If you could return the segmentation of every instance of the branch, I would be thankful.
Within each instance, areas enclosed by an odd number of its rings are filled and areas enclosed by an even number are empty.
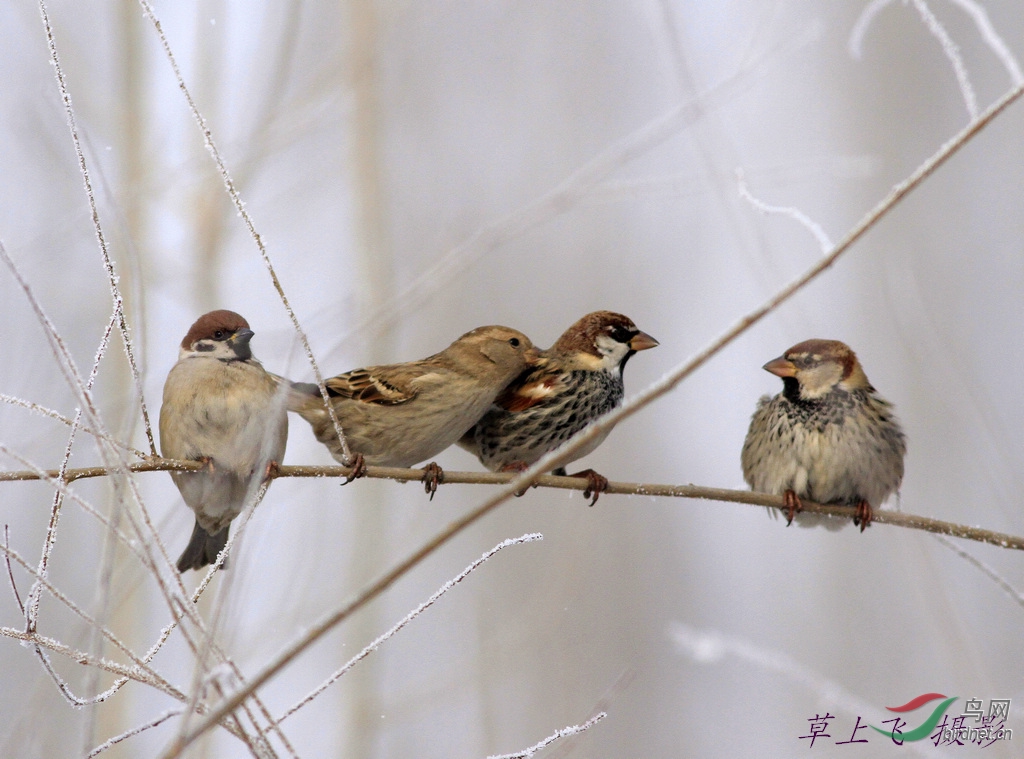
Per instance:
[[[610,481],[604,494],[640,495],[722,501],[785,510],[782,497],[763,493],[692,485],[658,484]],[[1009,549],[1024,550],[1024,537],[891,510],[875,510],[871,523],[885,524],[978,541]],[[508,485],[527,486],[531,481],[535,487],[584,491],[588,486],[586,479],[568,476],[542,475],[533,476],[510,473],[455,471],[445,470],[441,484]],[[273,478],[347,478],[352,471],[350,467],[338,465],[315,466],[301,465],[281,466]],[[178,471],[199,471],[208,466],[200,462],[155,458],[129,465],[129,472]],[[422,482],[427,473],[425,469],[369,466],[365,477],[407,482]],[[856,509],[851,506],[820,504],[802,498],[805,512],[852,520]],[[63,474],[65,482],[123,472],[120,468],[112,471],[102,466],[66,470]],[[0,472],[0,481],[26,481],[44,479],[41,474],[30,470]],[[45,477],[60,481],[62,475],[57,469],[43,473]]]

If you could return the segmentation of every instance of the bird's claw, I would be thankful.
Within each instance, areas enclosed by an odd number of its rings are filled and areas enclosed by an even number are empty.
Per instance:
[[[861,500],[856,505],[853,520],[854,526],[859,525],[861,533],[871,524],[873,517],[873,512],[870,503],[865,500]]]
[[[342,485],[346,485],[366,475],[367,469],[364,456],[360,453],[354,453],[351,458],[349,465],[351,469]]]
[[[499,471],[502,472],[521,473],[529,469],[529,465],[525,462],[521,461],[516,461],[502,466]],[[514,492],[515,497],[520,497],[524,495],[528,488],[523,488],[524,489]],[[537,487],[537,483],[533,483],[531,487]]]
[[[783,499],[785,508],[787,515],[787,526],[791,525],[796,514],[803,510],[802,502],[797,494],[791,489],[787,489],[784,493]]]
[[[431,501],[437,490],[438,485],[444,482],[444,473],[442,468],[434,462],[431,462],[424,467],[424,473],[421,480],[424,484],[425,490]]]
[[[578,478],[586,478],[587,482],[587,486],[583,493],[584,498],[592,498],[588,505],[592,507],[598,500],[601,493],[607,490],[609,483],[607,478],[592,469],[587,469],[567,476]]]

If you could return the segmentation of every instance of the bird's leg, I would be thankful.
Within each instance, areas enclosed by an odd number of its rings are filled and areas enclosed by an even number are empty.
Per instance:
[[[860,500],[855,507],[855,514],[853,520],[854,525],[860,525],[860,531],[862,532],[871,524],[873,517],[873,513],[872,508],[869,502],[865,500]]]
[[[213,474],[215,470],[213,461],[212,457],[206,456],[201,456],[197,461],[203,465],[208,468],[210,474]]]
[[[353,481],[366,475],[367,467],[364,456],[360,453],[353,453],[348,464],[351,468],[351,471],[342,485],[346,485]]]
[[[560,470],[561,476],[567,476],[577,478],[585,478],[587,481],[587,486],[583,493],[584,498],[592,498],[588,506],[593,506],[597,501],[601,493],[606,491],[609,483],[608,479],[594,470],[589,468],[573,474],[566,474],[564,467],[559,470],[554,470],[557,474]]]
[[[784,503],[784,507],[787,512],[787,526],[791,525],[796,514],[804,510],[799,496],[791,489],[787,489],[784,493],[783,497]]]
[[[506,472],[521,473],[529,469],[529,465],[524,461],[516,461],[504,465],[498,470],[501,472]],[[514,496],[519,497],[524,495],[526,491],[526,488],[516,492]],[[533,483],[532,487],[537,487],[537,483]]]
[[[429,495],[431,501],[437,489],[438,485],[444,481],[444,476],[443,469],[435,462],[431,462],[424,467],[424,473],[421,480],[424,484],[426,493]]]

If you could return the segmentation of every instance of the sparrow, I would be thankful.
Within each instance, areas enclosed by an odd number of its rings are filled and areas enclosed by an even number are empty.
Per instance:
[[[325,380],[325,388],[355,462],[346,461],[332,420],[316,383],[291,383],[290,408],[310,424],[316,437],[340,463],[353,466],[348,482],[364,473],[366,465],[408,467],[435,456],[460,438],[488,409],[499,392],[537,360],[537,350],[525,334],[503,326],[483,326],[466,333],[441,352],[417,361],[357,369]],[[440,467],[431,462],[423,479],[431,498],[443,476]]]
[[[900,487],[904,472],[905,436],[889,402],[882,398],[868,380],[854,352],[840,341],[813,339],[797,344],[762,368],[783,379],[784,390],[774,397],[764,396],[759,400],[744,443],[741,458],[744,478],[754,491],[783,495],[789,524],[802,507],[801,499],[856,506],[854,521],[863,530],[871,523],[873,510]],[[805,518],[799,520],[807,526],[822,521]]]
[[[476,456],[491,471],[522,471],[568,440],[596,419],[619,405],[624,397],[623,371],[628,359],[637,352],[658,346],[658,341],[638,329],[627,316],[608,311],[597,311],[584,316],[566,330],[551,347],[541,352],[537,367],[523,374],[500,394],[491,408],[458,443]],[[607,486],[607,479],[590,468],[570,476],[588,478],[587,498],[593,496],[591,506]],[[575,452],[572,462],[596,449],[608,435],[608,429]],[[565,467],[559,467],[553,473],[566,476]]]
[[[191,327],[180,344],[179,358],[165,381],[159,426],[162,455],[166,458],[205,462],[208,468],[194,472],[171,472],[171,476],[186,503],[195,513],[195,524],[190,541],[177,562],[177,570],[199,569],[216,561],[228,538],[229,525],[264,479],[271,475],[284,456],[287,434],[286,390],[278,391],[278,384],[253,356],[249,343],[254,334],[243,316],[228,310],[215,310],[200,317]]]

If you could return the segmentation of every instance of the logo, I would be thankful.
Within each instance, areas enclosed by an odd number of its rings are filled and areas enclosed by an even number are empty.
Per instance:
[[[883,725],[892,723],[891,727],[883,728],[863,722],[859,715],[848,740],[835,740],[835,746],[869,742],[867,737],[857,737],[858,732],[869,727],[895,744],[900,745],[928,739],[937,747],[941,745],[966,745],[970,743],[983,748],[993,745],[996,741],[1012,739],[1012,730],[1004,725],[1009,715],[1010,699],[991,699],[986,713],[982,699],[966,699],[964,713],[952,718],[946,713],[959,697],[932,692],[919,695],[901,706],[885,708],[898,716],[882,721]],[[837,718],[827,711],[825,716],[818,714],[808,720],[810,727],[807,735],[799,736],[799,740],[809,740],[812,748],[816,740],[831,738],[829,722]],[[931,709],[915,727],[907,729],[909,717],[905,720],[901,715],[908,715],[931,703]],[[967,724],[972,718],[974,724]]]
[[[939,699],[943,699],[934,709],[928,718],[915,729],[904,732],[900,730],[908,723],[898,724],[903,721],[898,717],[891,720],[886,720],[882,723],[891,722],[895,723],[891,729],[884,729],[871,725],[872,729],[884,735],[890,736],[894,742],[899,744],[921,740],[930,736],[949,707],[958,697],[952,697],[948,698],[938,693],[928,693],[918,696],[900,707],[885,707],[889,711],[897,713],[905,713],[915,711],[925,704]]]

